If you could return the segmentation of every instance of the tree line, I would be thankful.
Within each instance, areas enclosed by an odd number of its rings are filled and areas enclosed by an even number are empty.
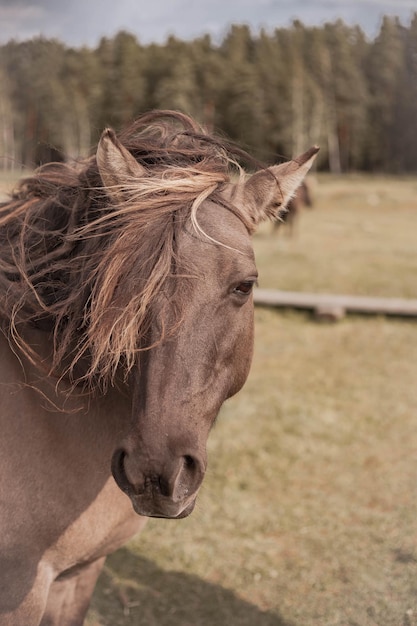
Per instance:
[[[396,18],[384,17],[377,36],[369,41],[359,26],[348,26],[341,20],[318,27],[308,27],[296,20],[290,28],[278,28],[271,32],[261,31],[254,35],[246,25],[233,25],[220,43],[214,43],[209,35],[188,42],[170,36],[164,44],[142,45],[133,34],[123,31],[111,38],[102,38],[96,48],[71,48],[59,41],[39,38],[21,42],[11,41],[0,47],[0,169],[5,170],[23,166],[31,167],[47,161],[89,154],[102,129],[109,125],[117,130],[145,111],[153,108],[176,109],[192,115],[209,128],[220,131],[265,162],[276,161],[280,156],[291,157],[315,143],[321,146],[318,168],[335,172],[358,170],[401,172],[415,172],[417,167],[417,18],[417,12],[406,27]]]

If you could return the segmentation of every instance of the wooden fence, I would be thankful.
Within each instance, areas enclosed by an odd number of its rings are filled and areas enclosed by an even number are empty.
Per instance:
[[[406,317],[417,317],[417,299],[387,298],[342,295],[320,294],[293,292],[264,289],[255,289],[254,294],[254,303],[261,306],[289,308],[311,311],[318,317],[336,320],[342,318],[347,312],[369,315],[384,315]]]

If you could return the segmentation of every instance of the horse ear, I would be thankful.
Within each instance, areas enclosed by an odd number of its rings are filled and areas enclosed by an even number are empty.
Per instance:
[[[102,134],[97,148],[96,157],[99,173],[108,194],[114,201],[119,202],[125,199],[126,192],[137,180],[146,176],[146,171],[144,167],[140,165],[129,151],[119,142],[114,131],[108,128]]]
[[[284,211],[287,204],[303,180],[313,163],[319,148],[315,146],[298,157],[288,162],[262,170],[256,173],[244,184],[243,199],[255,226],[265,219],[277,217],[281,211]]]

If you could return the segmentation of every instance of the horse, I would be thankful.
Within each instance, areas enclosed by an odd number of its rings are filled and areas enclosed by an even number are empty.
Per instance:
[[[147,113],[120,132],[104,129],[94,155],[74,163],[49,163],[21,182],[0,209],[0,381],[0,477],[0,623],[5,626],[75,626],[83,624],[93,590],[106,556],[141,530],[149,517],[180,519],[191,514],[207,468],[206,441],[223,402],[241,389],[248,375],[253,349],[253,287],[258,277],[250,238],[259,223],[283,208],[310,168],[318,148],[314,147],[296,159],[277,166],[259,168],[249,177],[242,166],[242,153],[180,112],[155,111]]]
[[[298,220],[301,208],[304,206],[311,208],[313,203],[310,186],[306,180],[303,180],[302,182],[295,192],[292,198],[289,199],[285,211],[280,212],[277,219],[273,222],[273,232],[276,232],[283,225],[287,227],[287,231],[290,237],[294,235],[295,225]]]

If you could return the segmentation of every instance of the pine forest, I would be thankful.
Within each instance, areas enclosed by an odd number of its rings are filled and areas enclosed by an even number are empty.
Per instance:
[[[296,155],[315,143],[321,146],[318,168],[336,173],[354,171],[403,173],[417,171],[417,16],[416,12],[409,25],[405,27],[397,18],[385,17],[375,38],[370,41],[359,26],[348,26],[341,20],[310,28],[295,20],[291,27],[253,33],[246,25],[233,25],[221,41],[214,43],[209,35],[190,41],[169,37],[164,44],[142,45],[134,35],[123,31],[111,38],[102,38],[96,48],[71,48],[57,40],[38,38],[21,42],[11,41],[0,47],[0,170],[11,170],[38,165],[51,160],[76,158],[90,154],[103,128],[109,126],[119,129],[148,109],[176,109],[192,115],[210,129],[215,129],[238,143],[265,163]]]

